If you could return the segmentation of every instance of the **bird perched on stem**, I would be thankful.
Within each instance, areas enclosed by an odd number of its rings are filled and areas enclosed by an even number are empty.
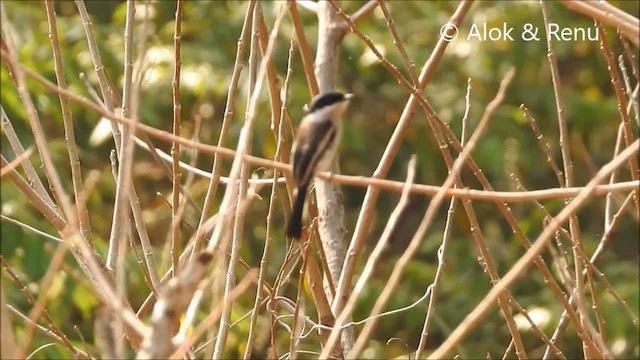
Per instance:
[[[297,186],[292,210],[287,229],[287,236],[297,239],[301,237],[302,225],[302,217],[308,185],[318,172],[329,170],[337,151],[342,132],[342,123],[341,118],[353,94],[345,94],[335,91],[331,91],[318,95],[313,98],[306,115],[301,122],[297,132],[292,151],[292,163],[294,179]]]

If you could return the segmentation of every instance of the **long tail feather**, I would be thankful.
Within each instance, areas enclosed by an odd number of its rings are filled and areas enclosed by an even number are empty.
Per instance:
[[[288,225],[287,230],[287,236],[292,238],[299,239],[301,235],[302,229],[302,218],[305,201],[306,193],[306,186],[304,187],[301,186],[298,190],[296,196],[293,207],[292,212],[290,216]]]

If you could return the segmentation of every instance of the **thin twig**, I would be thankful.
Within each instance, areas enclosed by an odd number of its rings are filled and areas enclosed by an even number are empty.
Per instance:
[[[452,223],[458,199],[457,197],[452,197],[448,208],[444,231],[442,242],[437,252],[438,260],[438,264],[432,285],[431,295],[429,301],[421,334],[420,339],[416,352],[416,359],[422,359],[422,353],[426,347],[429,333],[429,325],[435,313],[435,305],[437,300],[437,296],[439,292],[441,278],[445,270],[446,258],[445,256],[449,240],[451,236]],[[468,117],[471,105],[470,99],[471,83],[470,77],[467,81],[467,86],[465,98],[465,112],[461,121],[462,127],[460,138],[463,147],[467,137],[467,129]]]
[[[640,22],[637,18],[622,11],[609,3],[604,2],[572,0],[561,0],[562,4],[569,9],[582,14],[587,15],[596,20],[615,27],[638,48],[640,45],[640,36],[637,30],[640,26]]]
[[[351,315],[358,297],[362,292],[374,270],[382,253],[385,249],[396,225],[400,219],[402,213],[409,204],[409,196],[410,194],[408,190],[415,177],[416,158],[414,154],[408,164],[406,184],[405,188],[397,205],[391,214],[383,232],[378,242],[368,258],[365,266],[341,314],[337,317],[331,334],[320,358],[325,358],[329,355],[330,351],[340,336],[343,325]]]
[[[596,21],[600,37],[601,50],[607,63],[607,67],[618,103],[618,110],[624,131],[624,138],[626,146],[629,146],[633,141],[635,137],[634,136],[626,109],[627,102],[625,97],[624,84],[621,83],[620,79],[614,59],[606,38],[606,32],[602,26]],[[640,176],[638,169],[637,159],[629,159],[629,168],[631,179],[635,180],[639,180]],[[637,210],[636,211],[640,213],[640,189],[636,189],[636,195],[635,202]]]
[[[317,228],[329,273],[324,275],[331,279],[330,283],[338,284],[341,276],[342,266],[345,260],[344,242],[345,238],[344,223],[345,211],[342,192],[339,186],[325,181],[316,177],[314,183],[316,202],[319,215],[317,223]],[[320,93],[331,91],[341,84],[337,84],[339,58],[338,54],[344,33],[341,29],[342,23],[337,15],[343,10],[333,2],[329,3],[324,1],[318,4],[317,16],[318,22],[318,36],[314,72],[317,79]],[[332,297],[331,287],[328,281],[324,291],[332,303],[333,316],[341,313],[342,306],[336,308],[337,304],[343,305],[349,296],[348,288],[338,295],[342,298]],[[355,340],[352,327],[342,332],[341,347],[341,352],[346,355],[351,349]],[[333,173],[339,173],[339,154],[334,157],[330,169]],[[323,353],[325,357],[330,353],[338,356],[339,352],[333,345],[324,348]],[[351,320],[350,313],[347,320]]]
[[[200,152],[218,155],[225,158],[232,158],[236,156],[236,151],[227,148],[199,143],[189,139],[181,138],[175,138],[171,133],[157,129],[142,123],[134,124],[133,120],[116,116],[85,98],[67,90],[60,89],[56,86],[32,70],[17,64],[24,69],[26,74],[53,92],[60,93],[77,103],[101,115],[119,123],[133,125],[139,131],[167,142],[178,141],[181,145],[191,149],[196,149]],[[495,202],[526,202],[535,199],[540,200],[573,197],[582,191],[585,187],[559,188],[553,188],[542,190],[534,190],[527,192],[510,192],[494,191],[479,171],[477,175],[485,190],[463,189],[447,189],[444,195]],[[316,175],[328,182],[344,185],[376,188],[376,191],[385,189],[401,193],[404,183],[395,181],[385,180],[375,173],[373,177],[353,176],[325,173]],[[602,196],[612,192],[624,192],[635,189],[638,185],[636,181],[618,182],[614,185],[597,185],[594,190],[593,195]],[[253,165],[285,171],[290,171],[290,165],[255,156],[245,155],[243,160]],[[427,195],[435,195],[441,188],[436,186],[413,184],[411,193],[419,193]],[[468,163],[474,171],[480,170],[470,157]],[[459,147],[460,143],[452,142],[454,148]],[[3,49],[1,53],[4,59],[7,55]],[[234,181],[229,179],[230,184]],[[256,182],[260,184],[266,183]]]
[[[65,334],[61,330],[50,316],[46,308],[42,308],[42,315],[48,323],[51,331],[57,337],[59,342],[73,354],[76,355],[81,354],[69,341]],[[31,294],[27,287],[11,269],[5,260],[3,256],[0,255],[0,263],[12,280],[24,295],[28,302],[35,307],[37,303],[37,301]]]
[[[181,216],[180,207],[180,191],[179,189],[181,176],[179,164],[180,160],[180,144],[174,141],[171,148],[172,160],[172,198],[171,205],[172,211],[171,240],[170,251],[173,270],[173,276],[176,277],[179,271],[179,257],[181,244],[180,227],[180,220]],[[180,137],[181,119],[180,80],[180,74],[182,61],[181,56],[181,30],[183,7],[184,1],[178,0],[176,5],[174,35],[174,69],[172,83],[173,117],[173,133],[176,137]]]
[[[242,71],[246,39],[249,33],[250,25],[250,19],[253,17],[256,1],[250,1],[248,4],[241,33],[238,39],[236,55],[231,80],[229,85],[227,99],[222,124],[218,141],[217,148],[221,148],[226,140],[233,115],[233,110],[235,106],[236,94],[240,76]],[[219,182],[221,161],[220,157],[221,153],[216,152],[214,158],[213,164],[211,172],[212,176],[208,186],[204,201],[202,213],[199,221],[197,235],[195,242],[194,251],[199,250],[202,246],[204,239],[202,232],[203,225],[206,221],[210,210],[213,203]],[[234,155],[228,157],[236,156]]]
[[[304,32],[304,27],[297,9],[297,4],[296,0],[287,0],[287,3],[294,27],[296,43],[298,46],[302,60],[304,72],[311,95],[314,96],[319,93],[319,88],[317,79],[313,70],[313,63],[311,50],[305,35]]]
[[[596,175],[578,195],[553,219],[527,251],[490,291],[485,297],[454,331],[437,350],[430,354],[430,358],[441,358],[446,357],[452,349],[488,312],[501,292],[513,284],[527,269],[531,263],[544,249],[557,229],[589,199],[596,184],[600,183],[613,171],[620,167],[640,150],[640,140],[636,140],[633,144],[625,149],[611,161],[600,169]]]
[[[2,105],[0,105],[2,131],[7,138],[13,151],[17,157],[21,157],[26,152],[18,136],[14,129],[11,121],[6,114]],[[21,164],[27,178],[36,192],[47,204],[53,208],[55,208],[54,203],[43,184],[31,162],[25,162]],[[55,211],[59,211],[57,207]]]
[[[59,94],[63,122],[65,134],[65,140],[69,157],[71,173],[71,177],[74,193],[77,214],[80,230],[86,239],[92,242],[92,238],[88,211],[84,201],[79,201],[79,197],[83,192],[83,188],[82,175],[80,167],[80,163],[73,125],[73,121],[71,109],[67,98]],[[63,89],[67,87],[60,46],[58,39],[56,17],[54,6],[52,0],[46,0],[45,5],[49,27],[49,38],[51,43],[53,55],[54,65],[58,86]]]
[[[56,200],[56,205],[60,207],[64,216],[68,220],[72,217],[73,211],[69,198],[62,185],[61,179],[55,165],[37,112],[35,106],[26,86],[26,80],[24,68],[19,65],[17,50],[12,41],[10,35],[13,31],[12,24],[6,16],[6,12],[3,3],[0,3],[2,38],[7,51],[5,58],[8,67],[15,83],[35,140],[38,153],[41,159],[49,186]],[[4,46],[2,51],[5,52]]]
[[[25,152],[22,153],[9,163],[5,166],[2,166],[2,168],[0,172],[0,177],[3,177],[11,171],[13,171],[19,167],[23,165],[23,168],[25,163],[30,163],[28,159],[29,157],[32,153],[32,148],[28,148]]]
[[[386,23],[389,29],[393,38],[393,43],[397,48],[400,54],[405,66],[409,72],[410,78],[414,86],[419,86],[419,81],[415,69],[415,64],[410,59],[404,47],[404,46],[395,26],[395,22],[390,14],[388,9],[384,0],[377,0],[380,7],[384,15]]]
[[[232,253],[229,263],[225,284],[225,296],[229,294],[232,289],[234,275],[240,244],[241,230],[237,227],[232,230],[234,222],[241,225],[243,213],[239,206],[234,218],[230,210],[233,203],[243,201],[246,194],[246,181],[227,187],[219,212],[222,216],[221,220],[216,223],[212,237],[208,244],[206,249],[216,249],[219,245],[224,245],[233,233]],[[245,163],[242,159],[244,155],[250,152],[250,142],[252,138],[252,131],[256,116],[256,105],[266,73],[266,60],[272,56],[275,40],[284,12],[281,8],[274,24],[264,56],[259,65],[254,87],[247,105],[246,118],[238,143],[238,151],[231,169],[231,177],[236,179],[247,178],[247,171]],[[213,354],[213,358],[220,358],[223,352],[228,328],[228,320],[231,304],[225,301],[218,334]]]
[[[22,339],[18,345],[18,359],[26,356],[28,350],[31,346],[35,329],[33,325],[38,323],[46,308],[47,304],[52,297],[48,294],[52,286],[56,275],[60,267],[63,262],[68,250],[66,244],[62,243],[58,245],[45,274],[42,278],[38,285],[39,290],[39,295],[32,308],[29,314],[29,318],[31,321],[26,324],[24,332],[21,336]],[[44,316],[47,318],[50,320],[50,316]]]
[[[262,256],[258,278],[258,284],[256,294],[246,345],[246,349],[244,353],[244,359],[246,360],[251,358],[253,344],[259,311],[258,306],[262,302],[263,298],[261,289],[266,280],[265,277],[269,262],[269,258],[270,250],[273,238],[272,234],[273,220],[276,198],[278,171],[273,171],[273,181],[266,220],[266,226],[265,243]],[[292,72],[292,65],[294,41],[292,40],[289,47],[287,71],[284,83],[281,102],[282,104],[277,122],[278,126],[274,131],[276,139],[276,149],[274,158],[277,162],[281,157],[281,151],[287,146],[284,146],[283,121],[286,111],[286,105],[288,97],[289,88]]]
[[[565,112],[561,94],[561,86],[557,60],[553,47],[552,37],[547,32],[547,56],[550,69],[557,112],[557,118],[559,130],[559,144],[562,157],[564,172],[564,182],[558,185],[568,187],[573,186],[574,182],[573,167],[573,161],[570,154],[570,146],[568,129],[565,117]],[[577,215],[572,214],[569,219],[569,225],[574,261],[574,285],[576,289],[579,319],[582,327],[591,327],[584,297],[583,279],[581,275],[583,269],[582,264],[577,255],[577,249],[582,247],[582,238],[579,226]],[[583,341],[585,357],[590,357],[594,356],[601,357],[603,349],[599,349],[590,341]],[[540,1],[541,9],[545,26],[545,31],[549,32],[549,24],[550,22],[545,3]],[[569,202],[571,198],[566,198],[565,205]],[[589,340],[585,336],[582,340]],[[579,329],[577,333],[582,333]]]
[[[431,202],[415,234],[407,248],[396,264],[392,273],[382,293],[376,302],[371,314],[376,314],[380,312],[386,303],[394,289],[399,283],[400,277],[404,269],[417,250],[423,239],[430,225],[441,202],[444,198],[444,191],[440,191]],[[444,189],[451,187],[456,180],[461,169],[478,140],[484,129],[502,101],[507,88],[515,72],[512,67],[505,75],[501,82],[500,87],[495,97],[487,106],[480,120],[476,129],[451,168],[449,174],[442,187]],[[370,334],[378,321],[370,321],[364,327],[349,358],[356,357],[361,353]]]
[[[349,246],[346,252],[347,256],[341,271],[339,281],[336,290],[336,301],[332,307],[340,312],[344,305],[346,295],[351,287],[351,283],[354,273],[357,260],[363,246],[365,238],[374,216],[375,206],[381,190],[373,186],[368,186]],[[386,176],[405,136],[414,114],[420,101],[418,94],[412,94],[407,103],[378,165],[372,176],[373,179],[380,179]],[[449,43],[440,38],[430,57],[424,65],[419,76],[420,84],[419,89],[424,89],[430,80]],[[466,14],[471,5],[471,1],[463,1],[449,20],[451,24],[459,25]],[[349,29],[354,29],[352,21]],[[380,56],[379,59],[387,60]],[[336,6],[331,1],[332,6]],[[364,35],[360,34],[364,40]]]
[[[36,330],[41,333],[60,343],[60,344],[64,346],[64,340],[60,337],[54,332],[50,329],[35,323],[33,325]],[[12,314],[16,316],[22,320],[26,323],[31,323],[32,321],[25,315],[9,304],[5,304],[6,309],[8,309]],[[84,351],[74,347],[74,350],[77,355],[83,358],[88,359],[91,357]],[[3,346],[2,350],[4,353],[5,349]],[[17,355],[14,355],[14,358],[17,358]]]

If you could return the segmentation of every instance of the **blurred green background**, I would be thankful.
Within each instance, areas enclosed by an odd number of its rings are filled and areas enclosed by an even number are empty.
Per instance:
[[[496,190],[517,191],[514,174],[528,190],[560,187],[519,106],[525,104],[546,137],[556,161],[561,164],[556,111],[540,7],[537,1],[481,1],[474,4],[460,27],[460,36],[449,45],[425,94],[431,105],[456,134],[460,134],[468,77],[472,82],[468,134],[472,132],[509,66],[517,70],[505,99],[474,150],[474,158]],[[216,145],[246,6],[245,1],[187,1],[182,26],[182,136],[191,137],[196,117],[202,119],[200,142]],[[565,107],[576,185],[584,185],[612,157],[620,116],[599,42],[579,41],[553,42],[561,77],[561,97]],[[375,169],[409,95],[356,35],[346,34],[340,56],[339,87],[357,94],[348,111],[340,159],[343,174],[370,176]],[[428,349],[438,346],[490,289],[489,279],[478,262],[479,255],[464,211],[459,207],[456,216]],[[173,35],[175,7],[174,1],[152,1],[145,61],[149,69],[141,90],[139,121],[171,132],[172,108]],[[101,116],[72,103],[74,125],[84,177],[92,170],[102,173],[88,200],[94,242],[102,255],[106,254],[115,189],[109,162],[112,138],[95,145],[89,139]],[[389,1],[387,5],[418,73],[438,40],[439,30],[456,8],[458,1]],[[3,1],[22,63],[55,83],[55,78],[44,2]],[[613,244],[598,266],[636,314],[639,306],[638,267],[638,220],[626,215],[614,236]],[[170,197],[171,185],[148,154],[137,148],[134,179],[152,238],[160,253],[166,244],[171,212],[164,199]],[[75,280],[61,273],[57,278],[48,309],[57,324],[83,348],[73,326],[78,326],[93,354],[93,314],[100,300]],[[1,254],[37,297],[38,283],[49,265],[52,243],[3,220],[1,230]],[[67,82],[73,92],[89,97],[78,74],[84,73],[97,90],[97,84],[83,29],[74,1],[56,2],[57,22]],[[448,173],[422,110],[418,110],[388,177],[404,181],[409,156],[418,155],[418,183],[439,185]],[[120,1],[87,1],[107,76],[121,89],[123,77],[123,36],[126,5]],[[417,257],[411,262],[387,309],[401,308],[420,298],[434,279],[447,209],[444,204]],[[408,311],[381,319],[369,349],[362,356],[383,358],[400,355],[416,348],[426,311],[426,302]],[[418,225],[430,198],[415,196],[382,261],[355,309],[354,320],[366,317]],[[474,208],[499,273],[503,275],[525,251],[493,203],[475,202]],[[59,99],[31,80],[27,81],[58,170],[69,194],[72,190]],[[599,308],[606,321],[606,339],[616,358],[640,357],[637,327],[598,281]],[[466,338],[459,350],[463,357],[501,356],[511,337],[496,306],[487,319]],[[543,308],[552,318],[542,327],[550,337],[562,309],[535,267],[510,290],[524,308]],[[249,265],[259,267],[266,225],[269,186],[260,190],[264,201],[255,201],[248,210],[242,256]],[[55,231],[7,179],[2,180],[2,213],[54,235]],[[4,61],[1,71],[1,102],[26,148],[34,143],[25,113]],[[409,78],[380,10],[357,24],[383,54]],[[585,251],[591,255],[603,233],[604,197],[590,202],[578,212]],[[263,86],[253,143],[253,154],[271,159],[275,151],[267,92]],[[310,98],[299,54],[295,51],[288,106],[295,120],[303,116],[302,107]],[[533,241],[543,228],[543,215],[532,202],[510,206],[528,237]],[[514,28],[515,41],[467,41],[468,28],[475,23],[501,28],[503,21]],[[368,234],[368,246],[374,247],[400,194],[384,192],[378,201],[375,220]],[[567,28],[593,28],[593,21],[553,1],[547,5],[551,21]],[[284,17],[273,58],[282,82],[286,72],[289,41],[294,35],[289,15]],[[128,258],[128,296],[135,310],[149,293],[132,253]],[[351,236],[366,188],[344,187],[347,239]],[[248,68],[244,69],[227,147],[234,147],[244,120]],[[242,356],[249,325],[247,318],[230,331],[227,348],[228,357]],[[10,304],[27,314],[32,307],[3,271],[2,281]],[[267,281],[272,282],[284,256],[285,242],[277,235]],[[529,357],[541,357],[544,346],[532,331],[521,331]],[[568,359],[582,356],[578,336],[568,335],[558,344]],[[307,38],[315,50],[317,18],[300,7]],[[233,322],[252,308],[255,293],[249,292],[234,305]],[[541,30],[541,41],[523,41],[518,35],[526,22]],[[40,351],[34,358],[69,357],[69,353],[58,344]],[[209,181],[197,177],[190,194],[200,206]],[[270,29],[280,3],[260,1]],[[624,52],[614,29],[606,27],[610,45],[616,57]],[[630,14],[639,14],[638,1],[610,1]],[[267,356],[268,332],[256,342],[255,357]],[[461,176],[466,187],[480,188],[472,173],[465,169]],[[285,214],[278,205],[275,234],[283,234]],[[350,14],[361,7],[365,1],[342,1],[343,8]],[[552,215],[564,208],[560,200],[542,202]],[[209,172],[212,156],[199,155],[196,166]],[[10,160],[15,156],[2,136],[1,153]],[[318,349],[313,335],[301,343],[301,348]],[[198,215],[188,209],[186,221],[196,227]],[[618,172],[618,181],[630,180],[627,168]],[[30,157],[38,171],[43,174],[37,155]],[[171,144],[155,141],[158,147],[168,152]],[[51,341],[37,334],[35,346]],[[191,160],[191,152],[183,148],[182,159]],[[169,259],[157,256],[164,270]],[[189,237],[193,231],[185,226],[182,236]],[[71,255],[66,263],[77,268]],[[18,337],[24,328],[16,323]],[[294,285],[286,294],[295,295]],[[228,173],[229,161],[222,166]]]

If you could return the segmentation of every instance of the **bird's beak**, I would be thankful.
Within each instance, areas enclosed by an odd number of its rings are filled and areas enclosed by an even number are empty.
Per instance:
[[[348,93],[344,95],[344,97],[346,100],[350,100],[356,96],[352,93]]]

